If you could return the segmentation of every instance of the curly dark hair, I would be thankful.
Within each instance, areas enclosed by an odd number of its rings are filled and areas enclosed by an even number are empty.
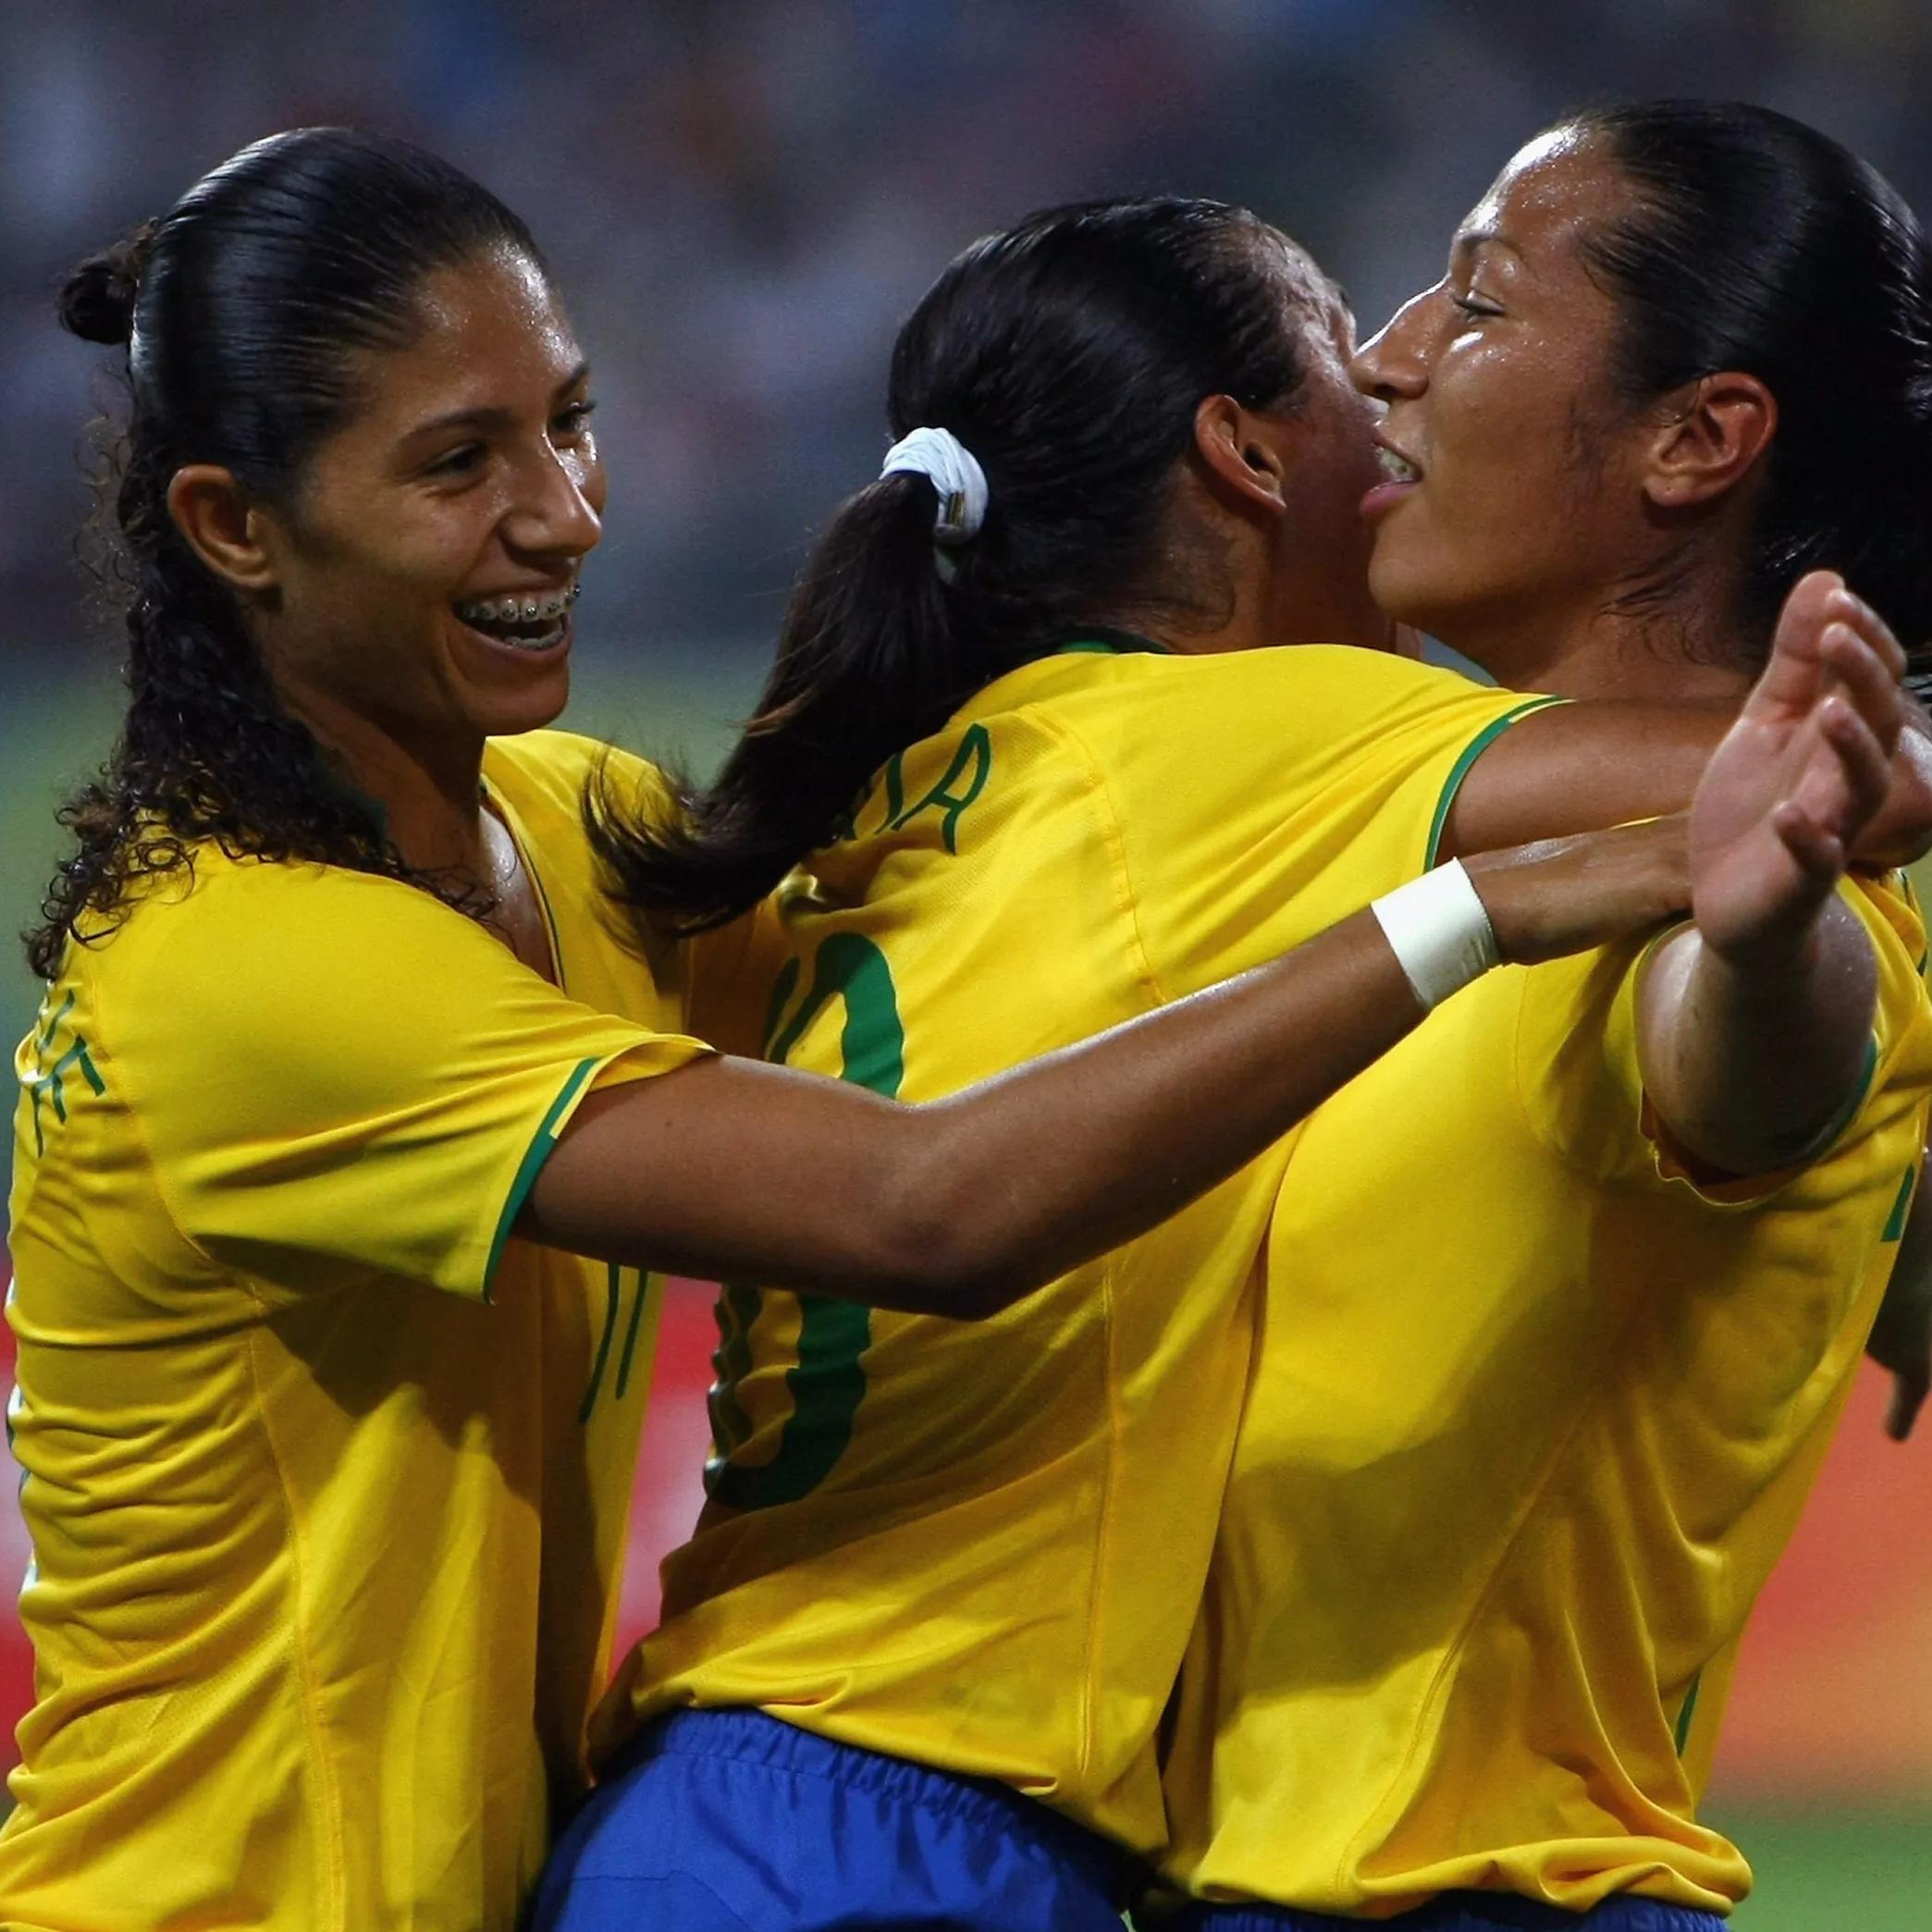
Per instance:
[[[57,815],[79,846],[55,873],[37,926],[22,935],[32,970],[51,979],[70,937],[91,941],[112,929],[142,880],[192,868],[195,847],[212,840],[231,855],[317,862],[394,878],[432,892],[473,917],[487,917],[493,903],[468,880],[411,868],[387,835],[381,806],[354,788],[326,747],[282,704],[233,595],[202,564],[174,525],[166,502],[171,477],[187,462],[223,464],[255,500],[288,507],[316,447],[355,408],[354,353],[406,343],[420,325],[414,299],[425,275],[498,246],[542,261],[523,222],[468,176],[409,144],[351,130],[317,128],[278,135],[250,147],[196,184],[167,215],[80,265],[61,292],[61,323],[82,339],[126,347],[130,413],[102,500],[126,622],[129,704],[121,734],[102,771],[68,799]]]

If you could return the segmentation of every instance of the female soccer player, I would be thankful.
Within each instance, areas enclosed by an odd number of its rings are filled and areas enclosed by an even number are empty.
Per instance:
[[[1704,913],[1650,950],[1626,944],[1480,989],[1317,1113],[1297,1139],[1274,1214],[1263,1335],[1234,1458],[1207,1602],[1185,1674],[1165,1781],[1175,1838],[1167,1870],[1203,1901],[1182,1923],[1220,1932],[1328,1928],[1370,1917],[1427,1932],[1582,1926],[1603,1932],[1713,1932],[1750,1883],[1738,1851],[1696,1817],[1736,1640],[1815,1472],[1892,1263],[1919,1169],[1932,1060],[1919,920],[1892,882],[1860,880],[1742,932]],[[1842,571],[1912,645],[1932,643],[1932,274],[1914,215],[1874,172],[1814,130],[1753,106],[1669,103],[1581,116],[1523,148],[1457,234],[1446,272],[1360,353],[1358,379],[1386,404],[1391,480],[1370,499],[1377,597],[1511,682],[1566,693],[1739,694],[1750,683],[1792,579],[1820,564]]]
[[[1360,498],[1376,480],[1367,406],[1347,380],[1347,321],[1329,287],[1277,232],[1223,204],[1151,201],[1049,213],[968,251],[918,305],[893,352],[889,474],[842,510],[805,574],[760,713],[682,832],[604,816],[604,835],[635,903],[690,919],[729,917],[810,855],[781,898],[794,957],[771,996],[768,1052],[887,1092],[935,1094],[1235,970],[1421,864],[1444,833],[1480,843],[1503,812],[1523,828],[1639,809],[1709,721],[1575,706],[1498,729],[1529,707],[1391,655],[1286,641],[1387,638],[1364,589]],[[1122,1848],[1152,1851],[1164,1834],[1152,1743],[1195,1611],[1251,1351],[1253,1286],[1283,1158],[1277,1151],[1172,1223],[972,1333],[742,1284],[723,1290],[709,1507],[666,1574],[666,1623],[628,1664],[602,1729],[608,1779],[554,1862],[540,1924],[735,1928],[1115,1926]],[[1774,840],[1736,873],[1712,845],[1697,904],[1771,924],[1838,870],[1822,850],[1799,868]],[[1783,643],[1801,709],[1808,648],[1848,598],[1801,604]],[[1750,756],[1750,725],[1729,746],[1699,806],[1708,827],[1731,758]],[[1311,786],[1334,815],[1318,840],[1300,835]]]
[[[646,1267],[749,1273],[818,1294],[978,1314],[1153,1222],[1252,1155],[1421,1015],[1401,959],[1419,960],[1400,907],[1346,923],[1289,961],[1102,1045],[929,1109],[702,1052],[683,1034],[671,949],[624,941],[606,917],[576,805],[588,749],[541,727],[565,699],[571,605],[604,498],[583,359],[526,229],[473,180],[403,145],[314,129],[251,147],[68,284],[63,315],[82,337],[124,347],[133,401],[117,505],[132,575],[127,728],[106,772],[67,813],[77,840],[30,950],[50,990],[20,1052],[11,1230],[19,1384],[8,1411],[36,1558],[20,1602],[39,1670],[0,1856],[0,1915],[14,1926],[510,1926],[557,1807],[580,1789],[583,1725],[602,1677],[615,1564],[648,1356]],[[1503,949],[1525,956],[1655,917],[1681,885],[1668,837],[1471,866]],[[1873,756],[1870,725],[1822,707],[1801,727],[1792,767]],[[1846,658],[1884,734],[1882,659],[1859,645]],[[1488,699],[1437,731],[1468,731],[1509,702]]]

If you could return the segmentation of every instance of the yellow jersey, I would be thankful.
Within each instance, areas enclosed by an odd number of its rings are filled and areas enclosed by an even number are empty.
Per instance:
[[[507,1932],[546,1850],[550,1815],[584,1788],[584,1724],[607,1677],[616,1581],[657,1304],[639,1276],[511,1239],[511,1224],[548,1149],[585,1093],[680,1066],[701,1049],[674,1033],[678,995],[604,920],[576,801],[592,747],[547,732],[490,746],[486,782],[538,886],[563,987],[552,987],[479,926],[409,885],[338,868],[235,859],[210,843],[67,957],[18,1056],[9,1312],[19,1352],[9,1424],[34,1557],[19,1602],[37,1671],[0,1852],[0,1923],[80,1932],[173,1925]]]
[[[1647,1121],[1635,1044],[1636,943],[1529,969],[1506,967],[1457,996],[1308,1120],[1289,1158],[1271,1235],[1261,1336],[1200,1622],[1184,1669],[1165,1778],[1174,1839],[1166,1874],[1191,1893],[1382,1918],[1445,1889],[1493,1888],[1581,1911],[1620,1890],[1721,1914],[1748,1890],[1747,1864],[1697,1814],[1737,1638],[1812,1483],[1888,1277],[1923,1148],[1932,1052],[1917,916],[1888,884],[1846,885],[1879,956],[1876,1042],[1864,1098],[1828,1152],[1796,1174],[1700,1188]]]
[[[646,1719],[676,1705],[752,1706],[832,1739],[1015,1786],[1136,1848],[1163,1837],[1153,1741],[1201,1588],[1250,1349],[1252,1289],[1283,1156],[1274,1152],[1157,1230],[979,1325],[908,1316],[737,1284],[723,1287],[708,1503],[695,1538],[666,1563],[664,1623],[626,1662],[594,1736],[609,1752]],[[1271,958],[1415,874],[1459,769],[1527,702],[1394,657],[1324,646],[1197,658],[1096,646],[1062,651],[1002,676],[933,734],[888,762],[843,831],[781,895],[792,955],[773,988],[766,1038],[770,1057],[913,1100],[940,1096]]]

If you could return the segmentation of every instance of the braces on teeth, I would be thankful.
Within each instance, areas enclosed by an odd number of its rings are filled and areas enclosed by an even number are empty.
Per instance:
[[[456,614],[464,621],[506,623],[552,621],[561,618],[581,595],[581,585],[573,584],[568,590],[537,597],[507,597],[474,600],[455,605]]]

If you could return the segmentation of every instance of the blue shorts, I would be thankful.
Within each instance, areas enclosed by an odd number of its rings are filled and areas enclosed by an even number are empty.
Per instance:
[[[539,1888],[532,1932],[861,1932],[859,1928],[945,1928],[945,1932],[1119,1932],[1127,1862],[1119,1850],[999,1782],[957,1777],[832,1741],[752,1711],[683,1711],[651,1724],[617,1759],[558,1845]]]
[[[1441,1894],[1425,1905],[1395,1917],[1372,1922],[1378,1932],[1730,1932],[1727,1919],[1700,1911],[1641,1898],[1615,1897],[1586,1912],[1575,1913],[1515,1895],[1496,1892],[1460,1891]],[[1197,1905],[1163,1924],[1163,1932],[1363,1932],[1365,1921],[1282,1907]]]

